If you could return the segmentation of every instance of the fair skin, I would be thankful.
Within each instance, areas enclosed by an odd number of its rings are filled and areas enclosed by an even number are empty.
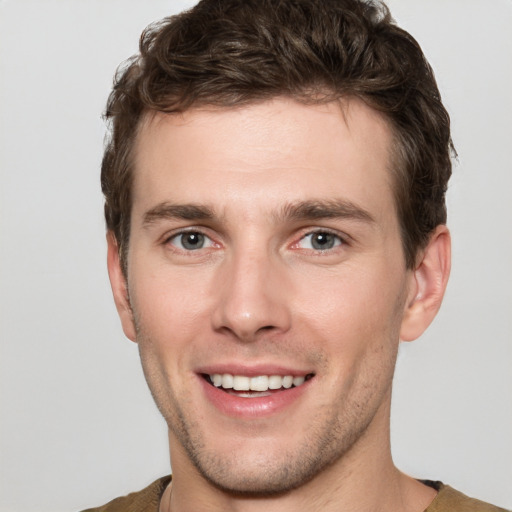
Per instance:
[[[392,379],[399,340],[412,341],[426,329],[440,306],[450,268],[450,241],[446,226],[437,227],[427,247],[419,253],[416,269],[406,269],[391,187],[390,160],[391,132],[382,117],[358,100],[306,106],[285,98],[233,109],[197,109],[173,116],[158,114],[146,117],[137,140],[127,278],[122,273],[115,239],[109,234],[108,264],[115,300],[126,336],[138,343],[146,379],[169,428],[173,483],[163,497],[161,510],[186,511],[397,511],[422,512],[436,492],[399,472],[392,463],[389,442],[389,416]],[[279,389],[267,389],[270,381]]]

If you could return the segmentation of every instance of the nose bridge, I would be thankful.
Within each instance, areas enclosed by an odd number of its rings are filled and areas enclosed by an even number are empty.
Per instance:
[[[283,266],[278,257],[271,252],[268,248],[252,246],[233,250],[223,263],[223,270],[219,273],[216,308],[213,317],[215,330],[225,330],[229,331],[242,341],[250,341],[256,338],[258,334],[264,331],[286,331],[290,326],[290,314],[286,296],[284,283],[286,279]]]

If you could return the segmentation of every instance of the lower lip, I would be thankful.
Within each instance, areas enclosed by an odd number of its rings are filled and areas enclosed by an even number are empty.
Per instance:
[[[262,417],[274,414],[289,407],[300,398],[309,386],[312,379],[305,382],[300,386],[271,393],[270,395],[251,398],[233,395],[222,390],[207,382],[202,376],[198,376],[201,382],[205,394],[208,400],[218,409],[226,415],[236,417],[242,417],[251,418]]]

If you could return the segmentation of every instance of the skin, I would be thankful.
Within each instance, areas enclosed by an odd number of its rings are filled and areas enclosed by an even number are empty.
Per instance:
[[[308,107],[282,97],[237,109],[197,109],[175,116],[157,114],[146,117],[135,147],[135,174],[127,278],[122,274],[115,238],[109,233],[109,275],[125,334],[138,343],[146,379],[169,428],[173,483],[164,496],[161,509],[176,512],[210,510],[394,510],[423,511],[436,492],[399,472],[392,463],[389,444],[389,416],[392,380],[399,340],[415,340],[430,323],[440,306],[450,268],[450,242],[447,228],[439,225],[413,271],[406,269],[389,172],[392,135],[383,117],[357,100]],[[278,365],[313,375],[295,399],[268,413],[226,414],[210,401],[200,370],[220,365],[269,367]],[[183,246],[183,230],[204,235],[205,244],[192,251]],[[330,244],[319,250],[314,233],[331,234]]]

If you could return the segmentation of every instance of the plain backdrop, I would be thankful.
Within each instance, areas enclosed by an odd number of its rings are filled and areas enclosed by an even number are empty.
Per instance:
[[[134,0],[0,0],[0,415],[0,512],[67,512],[101,504],[118,495],[141,488],[170,471],[165,425],[152,401],[141,373],[136,346],[123,338],[107,280],[99,171],[104,132],[101,116],[116,65],[136,51],[139,34],[148,23],[192,5],[190,1]],[[417,38],[435,69],[444,100],[453,120],[453,136],[459,155],[449,192],[449,223],[453,236],[453,272],[442,311],[424,338],[401,347],[395,384],[392,425],[393,452],[398,467],[420,478],[440,479],[471,495],[512,508],[512,169],[511,161],[512,5],[511,0],[391,0],[390,5],[397,21]]]

